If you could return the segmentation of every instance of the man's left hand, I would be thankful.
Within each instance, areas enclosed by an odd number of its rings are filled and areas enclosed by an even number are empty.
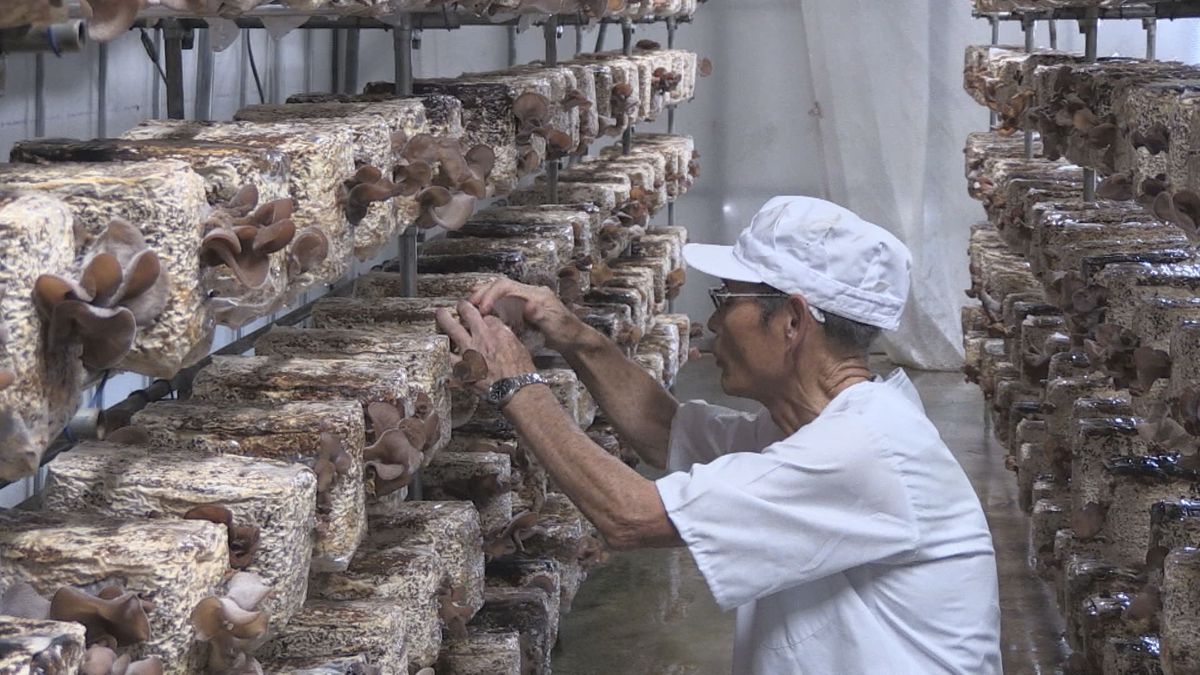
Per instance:
[[[474,383],[475,388],[485,393],[496,380],[535,371],[532,356],[513,331],[498,317],[491,315],[484,317],[472,303],[462,300],[457,306],[458,320],[446,309],[437,309],[436,316],[438,325],[450,338],[459,354],[474,349],[484,357],[488,367],[487,377]]]

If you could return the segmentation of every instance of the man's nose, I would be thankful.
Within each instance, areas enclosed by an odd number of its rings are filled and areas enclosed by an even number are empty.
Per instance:
[[[719,317],[722,311],[718,309],[711,314],[706,325],[709,331],[715,334],[718,332],[718,328],[720,324]]]

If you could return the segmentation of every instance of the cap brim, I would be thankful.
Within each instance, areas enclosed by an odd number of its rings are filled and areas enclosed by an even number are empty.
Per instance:
[[[721,279],[751,283],[763,283],[762,277],[733,257],[733,246],[689,243],[685,245],[683,251],[684,257],[688,265],[704,273]]]

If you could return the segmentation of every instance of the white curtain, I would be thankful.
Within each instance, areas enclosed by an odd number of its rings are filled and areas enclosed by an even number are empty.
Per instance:
[[[870,0],[803,0],[804,38],[817,105],[824,198],[839,203],[893,232],[912,249],[914,262],[910,300],[900,330],[885,339],[889,356],[899,364],[929,369],[952,369],[960,366],[962,353],[959,312],[968,283],[966,253],[969,225],[983,216],[979,206],[966,195],[961,149],[968,133],[986,128],[987,114],[963,93],[961,69],[964,46],[982,30],[971,16],[968,0],[905,0],[899,3]]]

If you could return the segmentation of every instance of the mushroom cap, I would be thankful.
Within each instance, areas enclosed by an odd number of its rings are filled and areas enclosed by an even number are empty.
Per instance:
[[[94,642],[106,635],[111,636],[117,644],[123,646],[148,640],[150,636],[149,620],[146,613],[148,605],[136,593],[126,592],[119,587],[111,586],[103,589],[95,596],[81,590],[70,587],[60,588],[51,599],[50,616],[52,620],[77,622],[86,626],[88,643]]]
[[[513,101],[512,108],[514,116],[520,121],[521,126],[533,128],[542,126],[549,121],[551,109],[550,101],[544,96],[534,91],[526,91],[520,95]]]
[[[126,33],[136,20],[139,11],[146,6],[145,0],[81,0],[81,6],[89,17],[87,28],[88,37],[99,42],[106,42],[117,38]]]
[[[312,269],[325,260],[329,252],[329,241],[324,232],[314,227],[308,227],[298,232],[293,240],[289,251],[288,268],[290,277],[294,278]]]
[[[26,582],[18,582],[8,587],[0,597],[0,615],[5,615],[38,620],[48,619],[50,615],[50,602],[36,591],[33,586]]]

